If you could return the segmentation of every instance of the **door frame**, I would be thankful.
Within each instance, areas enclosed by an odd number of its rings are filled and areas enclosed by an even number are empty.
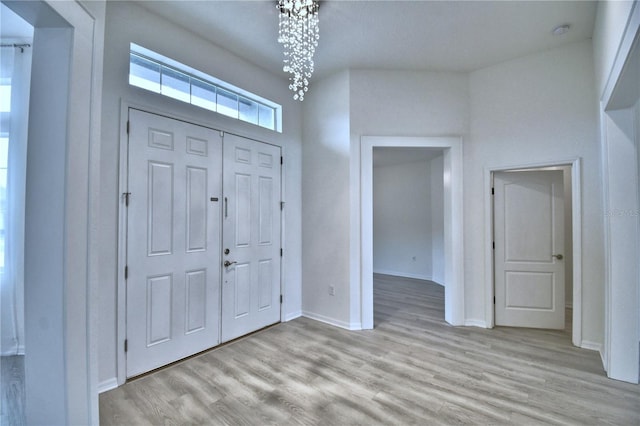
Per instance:
[[[452,325],[464,325],[464,307],[463,204],[463,176],[462,137],[424,137],[362,136],[360,150],[361,183],[360,204],[361,226],[361,277],[361,289],[360,296],[362,329],[372,329],[374,325],[373,316],[373,147],[398,147],[441,148],[444,156],[444,235],[445,271],[444,279],[445,291],[445,320]]]
[[[36,423],[93,424],[99,422],[97,389],[98,359],[97,347],[99,270],[97,236],[99,208],[102,89],[102,64],[104,41],[104,5],[87,6],[75,1],[60,2],[47,0],[25,2],[10,0],[3,3],[34,27],[29,128],[27,154],[28,158],[25,209],[25,371],[25,419],[27,424]]]
[[[136,102],[128,99],[121,99],[120,104],[119,140],[118,155],[118,206],[116,288],[116,379],[115,383],[111,382],[101,388],[101,392],[116,388],[126,383],[126,353],[124,349],[124,341],[126,337],[126,282],[124,274],[124,270],[127,263],[127,210],[122,194],[127,193],[128,175],[128,138],[127,125],[130,109],[135,109],[145,112],[203,127],[226,134],[227,133],[259,142],[279,147],[284,158],[285,150],[283,144],[265,142],[255,138],[244,136],[235,132],[218,129],[203,121],[174,113],[143,103]],[[280,265],[280,292],[286,301],[284,270],[286,250]],[[285,249],[284,244],[285,215],[282,209],[280,216],[281,228],[280,236],[282,249]],[[285,200],[285,174],[283,165],[281,173],[280,199]],[[280,303],[280,322],[284,321],[283,315],[284,303]],[[220,246],[222,250],[222,228]],[[219,274],[222,279],[222,267]]]
[[[498,308],[496,291],[498,284],[498,276],[495,272],[498,262],[496,255],[498,247],[494,245],[498,238],[497,234],[500,230],[496,218],[498,209],[496,209],[498,193],[502,193],[502,202],[501,207],[505,207],[506,199],[506,186],[496,191],[496,180],[499,179],[503,185],[507,184],[510,174],[519,175],[521,179],[515,178],[521,182],[532,182],[527,178],[523,177],[528,173],[536,173],[540,176],[554,180],[544,172],[551,173],[555,172],[560,174],[561,178],[560,184],[562,188],[562,199],[560,203],[562,207],[562,233],[557,233],[551,238],[555,241],[559,234],[562,244],[563,250],[554,252],[563,254],[564,258],[562,262],[552,262],[556,264],[562,264],[561,296],[563,301],[560,307],[556,307],[555,313],[562,316],[562,330],[566,324],[566,309],[568,301],[566,296],[567,284],[567,277],[571,276],[571,289],[573,285],[573,280],[571,275],[566,272],[573,270],[566,266],[569,260],[573,266],[572,244],[567,244],[566,232],[571,221],[564,221],[567,217],[567,212],[571,212],[571,205],[568,210],[564,208],[567,202],[571,203],[570,190],[565,192],[567,180],[567,174],[570,170],[568,165],[563,166],[520,169],[513,169],[506,171],[492,173],[492,218],[493,230],[492,239],[493,265],[494,269],[493,280],[494,296],[496,301],[493,305],[494,322],[497,315]],[[506,214],[503,213],[501,237],[506,237]],[[504,279],[500,288],[506,291],[508,281]],[[530,327],[526,325],[505,325],[513,327]],[[508,317],[507,308],[503,307],[503,315]],[[559,329],[554,327],[539,326],[543,329]],[[502,267],[505,267],[508,261],[504,258]],[[557,295],[555,288],[552,294]],[[502,298],[506,303],[506,295]],[[552,198],[556,191],[552,191]],[[549,317],[543,313],[542,317]],[[503,247],[502,252],[506,254]],[[572,181],[569,176],[568,181]],[[500,174],[499,178],[496,174]]]
[[[493,328],[495,324],[494,297],[495,293],[494,254],[492,246],[494,231],[492,186],[494,173],[518,169],[532,169],[562,166],[571,166],[572,192],[571,197],[572,210],[573,290],[573,305],[572,342],[575,346],[583,347],[582,336],[582,241],[581,164],[581,157],[577,158],[540,163],[525,163],[488,167],[484,168],[485,208],[485,248],[485,320],[488,328]]]
[[[599,139],[602,158],[603,205],[604,217],[604,340],[601,351],[602,361],[608,377],[636,384],[640,381],[639,367],[640,351],[638,343],[640,339],[640,270],[637,266],[637,259],[640,252],[640,215],[634,214],[640,205],[639,200],[640,195],[638,178],[640,163],[628,157],[632,147],[637,151],[640,147],[640,119],[634,108],[640,100],[637,69],[640,53],[640,4],[636,1],[629,12],[624,30],[614,46],[618,51],[605,74],[606,81],[599,101],[600,127]],[[635,174],[637,182],[631,184],[636,191],[635,197],[631,196],[618,188],[629,188],[629,174]],[[635,221],[622,219],[628,214],[638,217]],[[628,296],[634,293],[638,296],[634,300]]]

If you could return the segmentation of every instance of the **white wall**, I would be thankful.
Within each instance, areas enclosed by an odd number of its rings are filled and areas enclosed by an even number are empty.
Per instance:
[[[635,106],[636,115],[636,121],[635,130],[636,128],[635,141],[636,151],[638,156],[637,160],[638,174],[638,199],[640,202],[640,101],[639,99]],[[638,287],[637,292],[638,298],[638,302],[637,306],[640,307],[640,268],[638,270]],[[637,217],[638,223],[637,226],[640,231],[640,205],[636,215]],[[640,330],[640,308],[637,310],[638,330]],[[638,357],[639,369],[639,373],[638,382],[640,382],[640,356]],[[640,351],[640,334],[639,332],[638,339],[639,353]],[[640,234],[638,237],[640,238]],[[640,258],[639,261],[640,264]]]
[[[468,81],[465,73],[452,73],[355,70],[349,70],[321,81],[316,81],[305,100],[304,121],[303,186],[304,200],[303,221],[304,261],[303,277],[304,311],[313,309],[314,316],[347,328],[359,328],[361,324],[360,295],[360,136],[368,135],[421,136],[466,135],[468,122]],[[330,297],[327,290],[328,284],[335,285],[336,297]],[[318,209],[324,209],[324,214],[317,213]]]
[[[360,137],[365,136],[461,136],[464,140],[468,132],[469,112],[468,75],[464,73],[442,72],[422,72],[367,70],[352,70],[351,75],[350,106],[351,123],[350,198],[351,216],[348,224],[351,244],[349,255],[351,260],[350,281],[351,298],[350,313],[352,323],[361,318],[360,296],[361,237],[360,228]]]
[[[592,49],[590,40],[564,46],[473,72],[470,76],[470,97],[471,111],[470,140],[465,145],[465,259],[465,303],[467,320],[483,321],[487,316],[484,276],[484,253],[490,242],[485,240],[484,226],[485,190],[482,176],[486,168],[553,162],[582,158],[582,175],[583,301],[583,339],[598,345],[603,341],[603,239],[599,152],[597,140],[597,102],[592,62]]]
[[[605,368],[609,377],[638,384],[639,375],[640,352],[637,342],[640,338],[640,325],[636,319],[640,310],[640,284],[638,262],[640,250],[640,232],[638,188],[638,142],[637,114],[634,108],[640,96],[640,49],[637,44],[640,34],[640,8],[637,2],[604,1],[599,3],[594,34],[594,62],[598,80],[598,96],[600,100],[600,117],[603,177],[603,208],[605,273],[604,298],[606,306],[604,325],[606,331],[603,354]],[[637,297],[628,297],[634,293]]]
[[[431,233],[432,245],[432,276],[431,280],[443,286],[445,279],[444,222],[444,183],[443,179],[444,173],[444,157],[440,156],[431,160],[431,187],[432,229]]]
[[[606,0],[604,1],[599,1],[593,35],[593,46],[594,50],[596,87],[598,98],[602,96],[606,85],[609,80],[614,62],[619,51],[621,41],[626,28],[628,19],[634,4],[634,0]]]
[[[303,228],[303,314],[307,316],[346,328],[352,328],[349,318],[350,302],[349,287],[349,205],[349,91],[350,85],[349,72],[343,72],[314,83],[304,101],[304,121],[302,167],[303,172],[302,181],[303,204],[302,208]],[[329,286],[335,287],[335,296],[329,295]]]
[[[94,424],[98,422],[97,365],[94,348],[95,326],[96,255],[97,199],[95,190],[99,185],[97,169],[92,167],[98,157],[103,43],[104,1],[86,5],[75,2],[13,2],[8,5],[36,28],[34,33],[28,144],[25,219],[25,331],[27,351],[25,357],[25,415],[27,424]]]
[[[117,364],[117,351],[122,351],[123,336],[117,336],[117,278],[122,271],[117,271],[117,262],[119,191],[118,180],[120,139],[124,124],[121,120],[121,101],[132,103],[152,112],[161,112],[186,120],[281,146],[284,158],[283,181],[285,208],[283,279],[284,288],[283,320],[299,316],[301,309],[301,169],[301,106],[290,97],[286,77],[272,74],[195,35],[186,29],[177,26],[138,6],[133,2],[107,2],[107,15],[104,66],[104,90],[102,123],[101,172],[100,285],[99,375],[103,390],[114,385],[117,371],[123,367]],[[229,118],[128,85],[129,42],[138,44],[237,86],[283,105],[283,130],[281,134]]]
[[[464,144],[465,185],[464,190],[465,242],[465,319],[468,323],[486,324],[487,313],[485,271],[484,192],[484,171],[486,167],[511,166],[582,159],[583,214],[582,221],[583,243],[583,340],[596,347],[603,341],[603,268],[600,171],[597,138],[597,108],[591,41],[567,45],[479,70],[470,74],[355,70],[349,71],[349,117],[351,145],[348,166],[341,153],[340,161],[325,164],[342,177],[349,172],[350,206],[345,206],[343,201],[334,205],[331,235],[321,235],[327,247],[334,247],[332,255],[342,270],[350,263],[349,317],[337,320],[353,323],[360,317],[359,294],[360,242],[359,205],[359,155],[360,137],[366,135],[469,135]],[[328,121],[319,122],[316,114],[305,112],[305,122],[313,122],[317,131],[331,132]],[[331,312],[330,300],[317,302],[317,313]],[[344,183],[332,189],[343,196]],[[305,251],[313,241],[310,236],[305,241]],[[348,249],[342,236],[350,234]],[[346,286],[346,282],[334,281],[336,286]],[[347,289],[338,287],[336,291],[341,294]],[[304,228],[312,226],[305,218]],[[305,292],[309,284],[305,273]]]
[[[373,273],[378,273],[427,280],[432,280],[433,273],[432,222],[431,168],[430,161],[413,162],[386,166],[373,167]]]
[[[637,343],[640,333],[636,317],[639,310],[638,299],[639,286],[638,277],[640,273],[638,258],[640,252],[638,237],[640,236],[637,217],[640,207],[637,196],[638,172],[635,121],[635,109],[630,108],[608,112],[604,120],[605,132],[603,159],[606,176],[604,187],[605,191],[606,269],[607,274],[606,299],[609,305],[605,325],[608,334],[605,368],[609,376],[621,380],[637,383],[639,372],[637,368],[639,356]]]

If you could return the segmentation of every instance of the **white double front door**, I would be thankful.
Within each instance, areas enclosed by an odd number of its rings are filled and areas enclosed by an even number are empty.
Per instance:
[[[215,346],[221,343],[280,321],[280,148],[232,135],[221,136],[219,131],[137,110],[129,109],[128,188],[123,201],[127,203],[126,252],[126,377],[135,376]]]

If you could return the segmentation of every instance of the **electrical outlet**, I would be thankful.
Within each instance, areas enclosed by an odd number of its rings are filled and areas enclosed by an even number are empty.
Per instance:
[[[331,285],[328,288],[329,295],[334,296],[335,296],[335,286]]]

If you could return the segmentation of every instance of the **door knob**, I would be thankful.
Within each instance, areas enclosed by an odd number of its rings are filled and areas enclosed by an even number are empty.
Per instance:
[[[563,255],[561,254],[555,254],[551,256],[554,257],[558,260],[562,260],[563,259]]]
[[[223,265],[225,266],[223,267],[228,267],[232,265],[237,263],[236,261],[232,261],[226,260]]]

